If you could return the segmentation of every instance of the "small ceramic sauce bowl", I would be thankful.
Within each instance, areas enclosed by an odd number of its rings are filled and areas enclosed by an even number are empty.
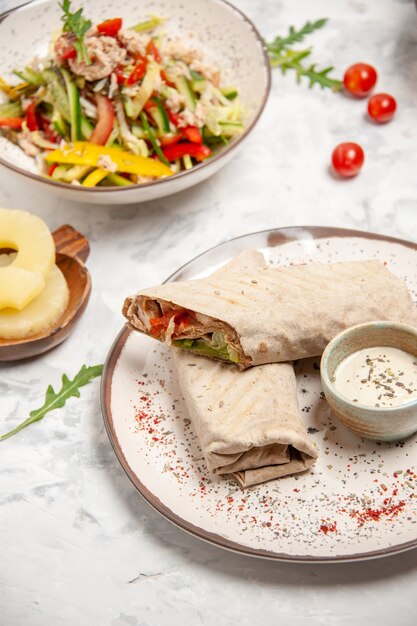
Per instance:
[[[325,396],[334,413],[338,416],[345,426],[360,436],[369,439],[383,441],[392,441],[406,438],[417,431],[417,397],[410,401],[396,406],[386,407],[374,407],[354,402],[344,396],[335,388],[334,377],[336,369],[341,362],[354,352],[371,347],[391,347],[400,349],[417,357],[417,329],[410,326],[386,321],[375,321],[354,326],[345,330],[338,335],[329,343],[324,352],[321,361],[321,379]]]

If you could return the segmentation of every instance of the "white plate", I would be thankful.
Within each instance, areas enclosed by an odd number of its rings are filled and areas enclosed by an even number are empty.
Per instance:
[[[232,479],[209,476],[177,384],[169,351],[166,347],[149,338],[125,328],[118,336],[108,356],[102,382],[102,410],[109,437],[122,466],[140,493],[166,518],[195,535],[220,546],[246,554],[274,559],[298,561],[334,561],[357,560],[392,554],[417,546],[417,435],[398,443],[377,443],[361,439],[350,432],[332,415],[322,393],[319,375],[319,358],[299,361],[296,367],[300,405],[307,428],[321,451],[313,471],[243,490]],[[183,280],[208,274],[244,249],[259,248],[274,264],[378,259],[386,263],[389,269],[405,280],[415,300],[417,287],[417,244],[356,231],[317,227],[298,227],[252,234],[225,243],[201,255],[176,272],[169,280]]]

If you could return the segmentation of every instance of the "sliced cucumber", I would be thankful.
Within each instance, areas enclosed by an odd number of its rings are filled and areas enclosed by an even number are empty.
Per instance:
[[[9,118],[20,117],[22,113],[22,108],[20,102],[16,101],[17,102],[8,102],[0,104],[0,118]]]
[[[45,83],[45,80],[42,73],[35,71],[28,67],[23,70],[14,70],[13,73],[24,81],[36,86],[39,86]]]
[[[131,129],[132,132],[137,138],[142,139],[146,139],[147,137],[147,135],[143,127],[138,124],[132,124]]]
[[[174,78],[174,83],[178,91],[185,99],[185,105],[189,110],[194,111],[196,107],[197,100],[189,82],[184,76],[179,76]]]
[[[148,138],[155,152],[159,158],[163,163],[169,167],[170,165],[169,161],[167,160],[160,147],[155,136],[153,129],[150,127],[145,114],[141,112],[140,116],[144,128]]]
[[[235,99],[238,95],[238,91],[236,87],[234,86],[228,86],[220,88],[221,93],[227,98],[231,100]]]
[[[58,110],[54,109],[53,115],[51,120],[55,130],[56,130],[61,137],[66,138],[67,134],[67,127],[65,121],[63,117],[59,112]]]
[[[207,79],[203,78],[199,80],[194,80],[194,78],[191,82],[191,87],[193,91],[200,94],[204,92],[207,86]]]
[[[114,185],[119,186],[129,186],[133,184],[132,181],[125,178],[119,175],[114,173],[109,173],[106,180],[112,182]]]
[[[207,81],[203,75],[198,72],[194,70],[190,70],[191,76],[191,87],[194,92],[201,93],[205,90],[207,85]]]
[[[145,21],[139,23],[129,29],[138,32],[145,32],[152,29],[156,28],[160,24],[164,23],[165,19],[161,17],[156,16],[152,16],[151,18]]]
[[[155,107],[150,108],[150,113],[155,122],[156,123],[161,134],[166,134],[170,132],[170,124],[168,116],[164,106],[159,98],[157,96],[151,100],[155,103]]]
[[[72,141],[77,141],[82,138],[81,131],[81,110],[79,92],[76,84],[72,81],[70,73],[65,69],[60,69],[65,82],[69,104],[71,131],[70,133]]]
[[[244,130],[244,125],[240,122],[232,122],[226,121],[228,122],[218,122],[221,129],[221,136],[229,137],[241,134]]]
[[[192,169],[193,165],[191,158],[189,154],[187,154],[183,156],[183,163],[185,170],[187,170]]]
[[[92,125],[84,115],[81,115],[80,127],[81,133],[83,139],[88,140],[90,137],[93,131],[93,127]]]
[[[47,84],[51,103],[67,122],[71,122],[71,115],[67,93],[61,81],[61,76],[51,69],[43,70],[43,76]]]
[[[113,128],[106,143],[106,147],[114,147],[114,143],[115,143],[118,137],[119,133],[119,129],[117,123]]]
[[[88,174],[91,170],[95,169],[93,167],[86,165],[77,165],[68,167],[68,165],[60,165],[56,167],[52,174],[52,179],[61,180],[70,183],[75,180],[79,180]]]
[[[121,95],[124,108],[126,116],[132,119],[135,119],[136,110],[134,104],[134,100],[130,96],[126,96],[122,87]]]

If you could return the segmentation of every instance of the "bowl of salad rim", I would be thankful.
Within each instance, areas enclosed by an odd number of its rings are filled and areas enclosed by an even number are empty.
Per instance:
[[[0,105],[0,164],[15,174],[65,198],[89,203],[110,204],[143,202],[179,192],[211,176],[229,160],[258,121],[268,98],[271,80],[269,63],[262,38],[250,20],[238,9],[224,0],[158,0],[140,3],[130,0],[123,2],[65,1],[67,13],[56,0],[39,0],[3,14],[0,18],[0,50],[2,59]],[[71,30],[75,12],[81,9],[83,20],[79,34]],[[107,125],[103,135],[103,110]],[[109,131],[108,110],[113,124]]]

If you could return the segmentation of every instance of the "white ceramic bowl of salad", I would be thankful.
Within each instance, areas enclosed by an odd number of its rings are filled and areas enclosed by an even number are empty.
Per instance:
[[[230,159],[257,122],[269,95],[270,69],[262,38],[252,23],[237,9],[223,0],[166,0],[113,2],[39,0],[0,16],[0,56],[2,60],[0,106],[0,164],[15,174],[67,199],[100,204],[136,203],[169,195],[185,189],[211,176]]]

